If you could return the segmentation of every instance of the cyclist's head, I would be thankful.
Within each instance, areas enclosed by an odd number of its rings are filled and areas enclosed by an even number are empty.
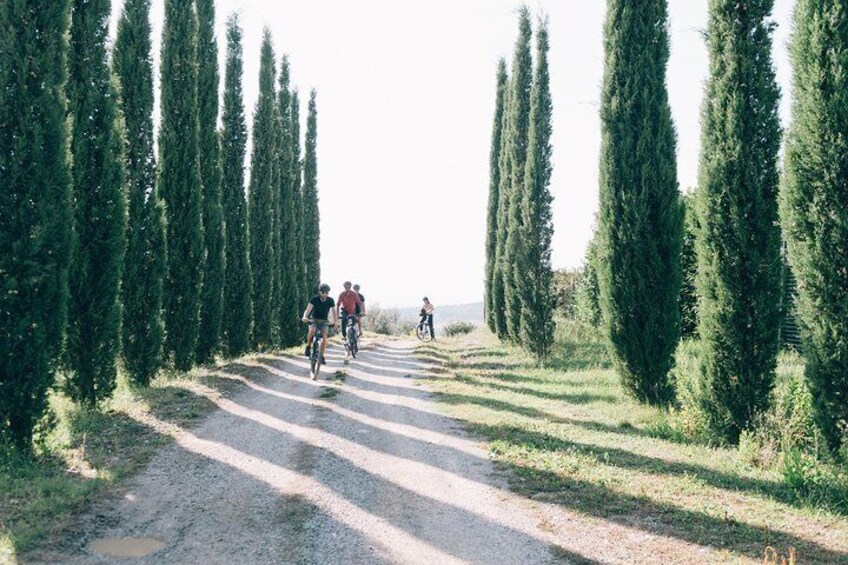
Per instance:
[[[324,283],[319,286],[319,293],[323,294],[327,294],[330,290],[330,286],[328,284]]]
[[[352,284],[350,281],[345,281],[343,284],[344,288],[348,290],[351,288]]]
[[[353,288],[355,291],[359,291],[360,290],[360,286],[359,284],[355,284],[354,283]]]
[[[426,297],[423,297],[423,300],[424,302],[428,302],[428,300],[429,302],[428,297],[424,296]]]

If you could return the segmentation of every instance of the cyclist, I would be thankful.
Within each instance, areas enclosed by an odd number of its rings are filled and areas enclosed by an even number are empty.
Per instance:
[[[356,319],[360,336],[362,333],[361,320],[361,316],[364,315],[364,309],[365,299],[364,295],[360,291],[360,284],[354,284],[353,289],[358,295],[362,304],[361,308],[357,304],[356,311]]]
[[[423,299],[423,304],[418,315],[422,316],[418,327],[422,327],[426,324],[428,325],[431,339],[435,339],[434,331],[433,312],[435,308],[426,295]]]
[[[349,318],[353,317],[354,321],[358,318],[358,315],[365,315],[365,309],[364,304],[360,299],[358,293],[351,289],[352,285],[351,281],[345,281],[343,284],[345,290],[339,295],[336,305],[336,320],[341,320],[341,331],[343,339],[346,339],[346,328]]]
[[[305,322],[310,322],[309,331],[305,353],[308,358],[311,354],[311,345],[316,329],[320,328],[323,334],[323,338],[321,349],[321,364],[326,364],[324,355],[329,337],[329,326],[330,322],[329,317],[330,313],[334,312],[335,304],[333,298],[329,296],[330,286],[325,283],[320,285],[318,294],[311,299],[301,319]]]

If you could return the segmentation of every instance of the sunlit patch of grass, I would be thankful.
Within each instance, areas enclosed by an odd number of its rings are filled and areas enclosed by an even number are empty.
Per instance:
[[[463,337],[427,344],[447,355],[448,374],[427,381],[451,415],[465,421],[471,431],[488,440],[491,457],[508,472],[511,488],[530,497],[561,505],[589,515],[624,523],[706,546],[734,561],[741,557],[760,561],[767,546],[779,547],[785,555],[794,546],[803,562],[848,562],[848,521],[833,505],[811,504],[799,499],[779,468],[751,466],[741,458],[737,449],[716,446],[698,437],[699,421],[686,422],[679,413],[642,406],[624,394],[598,334],[569,323],[560,325],[552,358],[540,364],[520,350],[500,344],[493,335],[482,329]],[[810,467],[798,464],[798,480],[838,494],[827,482],[809,472]]]
[[[11,561],[42,544],[57,542],[79,512],[83,512],[91,500],[107,491],[118,482],[142,469],[157,450],[172,440],[156,430],[139,423],[139,416],[152,415],[170,425],[189,428],[218,407],[211,398],[232,396],[247,387],[242,381],[217,375],[214,367],[187,373],[167,373],[154,380],[148,389],[136,389],[122,379],[114,395],[97,410],[81,408],[59,392],[50,396],[50,410],[46,419],[51,422],[50,431],[40,436],[34,455],[25,457],[6,450],[0,450],[0,563],[9,554]]]

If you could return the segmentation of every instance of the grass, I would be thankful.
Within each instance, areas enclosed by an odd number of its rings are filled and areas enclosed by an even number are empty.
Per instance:
[[[796,474],[818,476],[816,495],[808,497],[798,486],[812,483],[804,476],[789,479],[782,462],[756,465],[743,449],[715,446],[687,429],[684,410],[663,411],[640,405],[623,394],[602,341],[594,330],[567,322],[559,326],[553,358],[540,365],[522,351],[501,345],[485,330],[420,346],[420,355],[433,359],[444,359],[450,372],[434,376],[429,382],[453,416],[465,421],[470,429],[488,441],[491,458],[506,471],[512,489],[534,499],[561,505],[586,515],[720,549],[731,563],[739,559],[762,562],[768,554],[769,563],[789,562],[793,550],[799,563],[848,563],[848,507],[841,504],[847,492],[838,481],[823,480],[845,472],[807,457],[795,465]],[[782,359],[781,377],[797,372],[796,359]],[[768,441],[752,442],[758,449],[768,446]]]
[[[82,409],[58,392],[51,395],[48,419],[53,429],[38,440],[34,456],[24,457],[0,449],[0,563],[13,563],[25,552],[58,540],[72,523],[74,515],[84,511],[90,502],[104,495],[120,481],[142,469],[158,449],[173,440],[169,437],[139,422],[139,416],[150,415],[163,422],[185,428],[191,428],[217,407],[206,395],[210,388],[216,396],[230,397],[247,387],[239,381],[217,376],[213,370],[198,369],[190,373],[163,375],[153,381],[149,389],[135,390],[121,381],[114,396],[97,410]]]

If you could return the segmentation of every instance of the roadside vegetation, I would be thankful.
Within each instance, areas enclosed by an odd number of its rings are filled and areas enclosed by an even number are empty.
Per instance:
[[[559,504],[597,518],[627,524],[655,534],[671,536],[719,550],[722,563],[743,560],[781,562],[795,552],[798,563],[848,563],[848,471],[843,454],[831,455],[816,429],[809,392],[802,386],[803,363],[795,353],[780,354],[772,406],[752,430],[744,433],[738,447],[729,446],[720,436],[712,435],[696,399],[698,346],[686,341],[678,348],[673,379],[679,392],[677,405],[664,409],[641,404],[624,393],[598,329],[576,320],[559,320],[551,356],[541,364],[523,350],[499,343],[493,333],[483,330],[419,347],[420,355],[446,359],[449,371],[429,380],[452,415],[466,422],[472,431],[488,440],[491,457],[508,472],[511,488],[534,499]]]
[[[66,536],[75,519],[91,502],[108,494],[118,483],[141,470],[158,449],[173,441],[163,426],[192,427],[217,408],[212,399],[233,396],[246,389],[242,381],[218,373],[215,368],[203,368],[186,373],[174,372],[162,374],[151,382],[149,388],[132,387],[123,375],[112,397],[95,410],[76,404],[62,393],[54,392],[49,397],[49,409],[37,428],[32,455],[25,456],[12,449],[0,449],[0,563],[15,563],[19,556],[38,547],[44,547]],[[235,373],[247,373],[250,356],[238,360]]]

